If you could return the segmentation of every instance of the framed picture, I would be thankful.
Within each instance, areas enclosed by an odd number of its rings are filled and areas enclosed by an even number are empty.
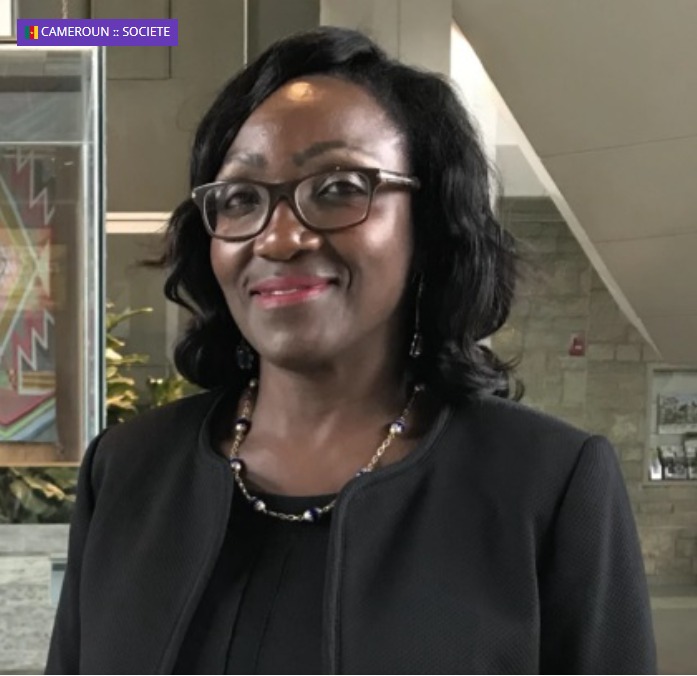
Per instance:
[[[55,245],[56,222],[59,218],[54,199],[56,148],[27,148],[16,145],[3,147],[0,153],[0,442],[58,443],[59,437],[56,424],[56,327],[55,294],[57,280],[50,278]],[[42,208],[32,207],[38,203]]]
[[[656,450],[651,456],[649,463],[649,480],[654,481],[659,481],[663,479],[663,469],[661,461]]]
[[[652,483],[664,481],[697,481],[697,366],[676,365],[651,363],[647,365],[647,440],[645,458],[646,481]]]
[[[689,436],[685,438],[684,447],[686,459],[688,479],[694,480],[697,479],[697,436]]]
[[[658,405],[658,434],[676,434],[697,433],[697,393],[690,393],[684,394],[677,393],[660,395]]]
[[[0,223],[0,466],[41,465],[78,462],[89,441],[103,425],[104,415],[103,258],[101,245],[104,229],[103,184],[103,156],[100,150],[101,116],[103,97],[103,52],[99,49],[20,48],[0,44]]]
[[[662,467],[663,475],[662,479],[683,480],[688,479],[687,462],[684,445],[665,445],[658,448],[659,457]]]

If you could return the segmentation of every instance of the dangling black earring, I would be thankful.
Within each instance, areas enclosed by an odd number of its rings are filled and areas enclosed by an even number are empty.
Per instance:
[[[409,352],[409,356],[413,359],[419,358],[423,352],[423,337],[420,331],[420,308],[423,289],[423,276],[420,276],[417,291],[415,305],[415,319],[414,332]]]
[[[236,356],[238,367],[243,371],[251,371],[254,365],[254,353],[251,347],[244,338],[242,338],[236,349]]]

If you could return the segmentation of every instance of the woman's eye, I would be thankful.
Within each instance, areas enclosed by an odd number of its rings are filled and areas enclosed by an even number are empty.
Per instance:
[[[346,197],[362,195],[366,194],[366,186],[360,177],[342,176],[336,176],[327,178],[320,183],[316,191],[317,196],[322,197]]]
[[[256,190],[248,188],[238,188],[227,192],[220,196],[221,198],[219,202],[220,206],[223,210],[248,210],[260,205],[260,196]]]

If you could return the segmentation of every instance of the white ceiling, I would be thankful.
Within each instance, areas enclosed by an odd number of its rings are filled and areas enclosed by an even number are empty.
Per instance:
[[[454,17],[556,185],[583,231],[581,239],[593,249],[591,258],[600,259],[600,271],[622,307],[659,350],[665,362],[697,365],[697,0],[454,0]]]

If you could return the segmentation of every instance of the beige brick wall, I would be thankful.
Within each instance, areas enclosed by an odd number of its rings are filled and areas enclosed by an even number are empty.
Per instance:
[[[648,482],[647,452],[648,436],[648,363],[657,361],[657,356],[639,333],[624,316],[595,271],[551,201],[542,199],[510,199],[501,206],[504,226],[518,238],[523,264],[519,295],[508,323],[492,338],[493,347],[505,358],[522,358],[518,373],[526,388],[525,403],[557,416],[589,431],[607,436],[617,449],[637,520],[649,580],[654,585],[697,584],[697,482],[664,484]],[[586,340],[586,355],[581,357],[568,356],[573,333],[584,333]]]

